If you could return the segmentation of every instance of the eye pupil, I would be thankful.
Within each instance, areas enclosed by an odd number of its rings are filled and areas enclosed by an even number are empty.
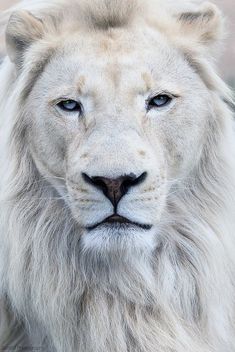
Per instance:
[[[65,100],[58,103],[58,107],[63,110],[69,112],[77,112],[81,111],[81,107],[80,103],[77,102],[73,100]]]
[[[169,96],[165,94],[161,94],[163,95],[159,95],[151,99],[148,104],[149,108],[149,109],[154,108],[159,108],[163,107],[167,105],[171,102],[172,98]]]

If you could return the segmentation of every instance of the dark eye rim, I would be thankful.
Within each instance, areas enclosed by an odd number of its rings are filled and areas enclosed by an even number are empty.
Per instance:
[[[161,109],[169,105],[172,101],[174,97],[174,96],[168,93],[162,92],[164,93],[155,94],[157,95],[152,96],[146,100],[146,105],[147,111],[151,110],[152,109]],[[163,97],[167,97],[167,99],[166,103],[158,106],[158,105],[154,103],[154,99],[158,98],[159,97]]]
[[[79,112],[80,115],[84,114],[83,113],[83,107],[81,103],[82,102],[77,101],[73,99],[62,99],[56,103],[56,106],[61,110],[68,113],[72,113]],[[66,103],[67,102],[75,103],[76,105],[74,109],[66,109],[66,107],[62,104]]]

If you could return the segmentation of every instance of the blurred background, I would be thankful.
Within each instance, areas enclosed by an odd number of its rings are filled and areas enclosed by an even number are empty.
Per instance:
[[[227,19],[228,34],[225,43],[223,51],[221,53],[220,66],[219,66],[221,74],[231,86],[235,89],[235,0],[210,0],[219,6],[223,11]],[[18,2],[15,0],[0,0],[0,12]],[[0,40],[0,53],[3,43],[3,37]]]

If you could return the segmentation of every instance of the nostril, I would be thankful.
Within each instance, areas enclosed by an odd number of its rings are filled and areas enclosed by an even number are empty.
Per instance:
[[[86,183],[87,181],[87,183],[92,185],[93,183],[92,178],[87,175],[86,173],[82,173],[82,178],[83,178]]]
[[[147,177],[147,172],[143,172],[138,178],[138,183],[141,183],[145,181]]]
[[[136,177],[136,175],[132,174],[129,175],[124,177],[123,183],[122,186],[126,189],[130,188],[130,187],[138,185],[145,181],[145,180],[147,176],[147,172],[143,172],[139,177]]]
[[[101,177],[92,177],[91,180],[92,180],[92,184],[98,188],[100,188],[104,193],[107,192],[108,186],[104,179]]]
[[[133,187],[134,185],[138,185],[145,181],[145,180],[147,176],[147,172],[143,172],[139,177],[135,177],[132,181],[132,182]]]
[[[102,177],[94,176],[96,177],[91,177],[86,174],[87,173],[82,173],[82,176],[85,182],[93,186],[97,186],[96,187],[101,189],[104,193],[106,191],[107,187],[107,186],[103,178]]]

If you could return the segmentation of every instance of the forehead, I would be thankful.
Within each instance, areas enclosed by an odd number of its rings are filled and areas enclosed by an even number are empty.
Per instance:
[[[98,85],[101,92],[105,82],[111,89],[125,88],[144,89],[148,90],[152,89],[157,81],[159,85],[164,82],[176,84],[180,77],[186,76],[189,68],[183,57],[178,50],[168,43],[166,39],[159,33],[150,29],[140,30],[137,29],[131,30],[120,29],[116,28],[104,32],[82,33],[76,33],[64,42],[50,62],[45,69],[44,74],[54,87],[61,86],[65,87],[73,85],[85,93],[94,87]]]

